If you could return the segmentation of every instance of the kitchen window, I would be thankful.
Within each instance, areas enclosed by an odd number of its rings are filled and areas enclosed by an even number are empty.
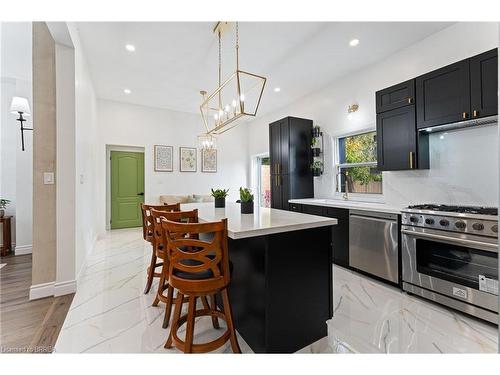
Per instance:
[[[336,138],[337,153],[336,176],[336,190],[338,193],[371,194],[382,194],[382,174],[377,168],[377,144],[375,131],[369,131]]]

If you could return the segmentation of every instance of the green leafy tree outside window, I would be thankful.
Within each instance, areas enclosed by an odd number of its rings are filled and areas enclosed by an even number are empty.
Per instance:
[[[351,163],[376,162],[376,141],[375,132],[366,133],[345,138],[345,163]],[[380,182],[383,176],[379,173],[372,173],[371,168],[363,167],[356,167],[354,168],[349,168],[348,172],[349,178],[363,185],[366,185],[371,182]]]

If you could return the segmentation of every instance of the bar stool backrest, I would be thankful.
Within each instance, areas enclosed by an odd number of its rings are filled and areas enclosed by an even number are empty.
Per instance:
[[[161,220],[165,219],[178,222],[194,223],[198,223],[198,210],[196,209],[189,211],[173,211],[169,212],[159,211],[152,208],[151,213],[154,229],[153,231],[154,235],[154,240],[157,248],[161,246],[164,249],[166,249],[166,239],[162,225]]]
[[[183,291],[198,292],[211,291],[226,288],[230,281],[230,273],[227,242],[227,218],[217,222],[199,223],[183,223],[162,219],[162,226],[167,246],[167,253],[169,260],[169,282],[173,287]],[[200,234],[212,234],[211,240],[199,240]]]
[[[143,226],[143,237],[145,241],[152,242],[154,235],[153,229],[154,231],[154,226],[153,219],[150,212],[153,209],[160,211],[167,212],[176,211],[180,211],[180,203],[169,205],[148,205],[141,203],[142,218]]]

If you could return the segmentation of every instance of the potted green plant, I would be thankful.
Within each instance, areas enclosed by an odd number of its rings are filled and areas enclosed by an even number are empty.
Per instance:
[[[229,189],[215,189],[215,191],[212,187],[211,192],[211,194],[214,198],[215,204],[215,208],[224,208],[225,206],[225,198],[227,197]]]
[[[5,213],[5,209],[8,204],[10,203],[10,200],[4,199],[0,199],[0,217],[4,217]]]
[[[323,165],[322,161],[318,160],[315,160],[311,165],[311,169],[313,173],[313,176],[321,176],[323,169]]]
[[[254,195],[252,194],[250,189],[240,187],[239,191],[240,195],[241,213],[244,214],[252,214],[254,210]]]

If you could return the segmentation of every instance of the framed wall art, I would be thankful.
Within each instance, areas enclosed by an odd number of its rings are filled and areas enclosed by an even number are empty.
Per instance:
[[[173,146],[158,145],[154,145],[154,170],[157,172],[173,172]]]
[[[217,172],[217,150],[215,149],[203,149],[201,152],[202,158],[201,171],[204,172],[209,173],[213,173]]]
[[[181,147],[179,148],[180,154],[180,172],[196,172],[197,170],[197,150],[196,148],[186,147]]]

